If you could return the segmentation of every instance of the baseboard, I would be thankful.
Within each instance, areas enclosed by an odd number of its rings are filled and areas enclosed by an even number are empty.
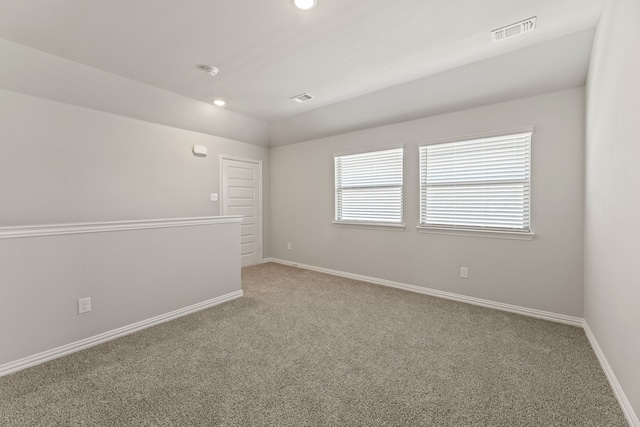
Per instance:
[[[627,420],[632,427],[640,427],[640,421],[624,392],[621,385],[606,358],[595,337],[588,324],[585,319],[584,324],[585,333],[593,349],[610,384]]]
[[[265,258],[263,262],[272,262],[324,273],[371,283],[405,290],[413,292],[490,308],[528,316],[579,327],[583,327],[583,319],[576,317],[524,307],[483,299],[418,286],[372,277],[307,265],[274,258]]]
[[[567,324],[584,328],[585,333],[601,365],[625,416],[631,427],[640,427],[640,422],[635,412],[609,364],[588,325],[584,319],[555,313],[481,299],[448,292],[441,291],[382,279],[334,270],[273,258],[265,258],[263,263],[272,262],[333,275],[396,288],[418,293],[452,300],[538,318],[555,322]]]
[[[208,308],[224,303],[243,296],[243,291],[239,290],[183,308],[113,330],[65,345],[11,362],[0,365],[0,377],[76,352],[86,349],[91,347],[147,328]]]

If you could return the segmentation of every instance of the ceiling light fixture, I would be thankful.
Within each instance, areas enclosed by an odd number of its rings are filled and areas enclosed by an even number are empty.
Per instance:
[[[217,106],[222,107],[226,105],[226,103],[225,101],[220,99],[217,99],[212,102]]]
[[[313,8],[317,5],[317,0],[294,0],[294,3],[296,7],[302,10],[309,10]]]
[[[207,66],[203,66],[203,68],[210,76],[214,76],[218,74],[219,70],[218,68],[214,66],[206,65]]]

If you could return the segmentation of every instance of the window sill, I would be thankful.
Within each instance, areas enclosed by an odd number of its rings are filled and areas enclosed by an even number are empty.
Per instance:
[[[353,228],[363,228],[383,230],[392,231],[405,231],[405,225],[403,224],[377,223],[373,222],[369,223],[365,222],[359,222],[337,221],[333,221],[333,224],[340,227]]]
[[[438,228],[434,227],[416,226],[417,230],[421,233],[440,234],[474,237],[505,239],[518,240],[532,240],[535,236],[535,232],[519,232],[503,231],[481,230],[472,230],[448,228]]]

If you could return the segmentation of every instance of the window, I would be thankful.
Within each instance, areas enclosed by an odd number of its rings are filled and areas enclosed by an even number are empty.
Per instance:
[[[381,225],[401,225],[403,214],[402,204],[403,190],[403,148],[396,148],[377,151],[346,155],[338,155],[334,156],[335,166],[335,223],[355,223]]]
[[[420,146],[420,227],[453,229],[457,230],[496,231],[526,233],[530,233],[530,147],[532,131],[515,134]]]

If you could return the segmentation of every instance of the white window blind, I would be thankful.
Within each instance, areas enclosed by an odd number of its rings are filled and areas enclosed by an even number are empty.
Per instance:
[[[511,135],[420,146],[420,226],[431,227],[526,232],[530,232],[530,156],[531,132]]]
[[[342,222],[383,223],[398,224],[402,223],[403,169],[403,148],[398,148],[347,155],[338,155],[334,156],[335,166],[335,222]]]

